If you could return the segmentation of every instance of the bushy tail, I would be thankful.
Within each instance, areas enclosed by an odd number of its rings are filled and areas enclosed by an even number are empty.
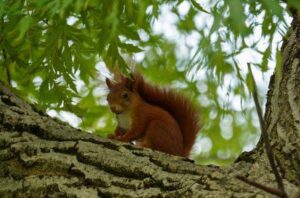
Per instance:
[[[195,141],[197,133],[200,129],[199,118],[199,113],[196,108],[184,95],[165,88],[159,88],[149,84],[144,81],[143,77],[139,74],[135,73],[133,77],[135,81],[136,88],[141,97],[147,102],[154,105],[158,106],[164,109],[170,113],[178,123],[182,133],[183,137],[183,156],[188,157],[191,149]]]

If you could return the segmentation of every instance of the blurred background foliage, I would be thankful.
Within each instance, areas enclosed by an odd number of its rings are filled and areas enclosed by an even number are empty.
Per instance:
[[[252,64],[261,97],[261,103],[264,103],[269,77],[276,65],[280,65],[280,45],[283,37],[287,32],[290,20],[286,4],[278,0],[262,0],[258,1],[248,0],[205,0],[201,1],[191,0],[168,1],[164,0],[146,0],[140,1],[128,0],[0,0],[0,79],[15,88],[24,97],[52,116],[56,116],[76,127],[104,136],[113,131],[116,123],[113,115],[109,110],[105,99],[107,91],[104,81],[105,77],[110,77],[111,71],[120,70],[126,74],[132,68],[137,67],[148,80],[158,85],[165,85],[181,90],[201,106],[201,120],[203,126],[195,147],[193,157],[199,163],[229,164],[243,151],[252,149],[259,138],[258,120],[249,91],[250,87],[247,64]],[[289,0],[289,4],[299,9],[300,4],[293,0]]]

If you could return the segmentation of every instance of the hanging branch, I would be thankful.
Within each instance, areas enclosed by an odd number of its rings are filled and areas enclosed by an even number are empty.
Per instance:
[[[281,197],[282,195],[282,191],[276,188],[267,187],[267,186],[260,184],[254,181],[250,180],[245,177],[241,176],[236,176],[236,178],[248,184],[265,191],[271,194],[277,195],[277,196]]]
[[[273,194],[275,194],[283,198],[287,198],[287,194],[285,192],[283,182],[281,177],[276,167],[273,152],[270,143],[268,134],[266,130],[266,126],[263,117],[262,111],[259,103],[255,79],[254,79],[251,67],[249,63],[248,62],[248,67],[250,76],[252,81],[253,89],[253,96],[257,113],[259,118],[260,126],[267,156],[268,159],[272,170],[275,176],[276,181],[278,186],[278,189],[270,188],[256,182],[252,181],[249,180],[244,177],[240,176],[237,176],[237,178],[244,182],[249,184]]]
[[[283,182],[281,177],[276,167],[273,153],[272,148],[270,144],[269,136],[266,130],[266,126],[264,121],[262,112],[261,108],[259,104],[257,91],[255,79],[254,79],[251,67],[249,63],[248,62],[248,67],[252,81],[253,85],[253,96],[257,112],[259,119],[260,125],[266,152],[271,168],[275,176],[277,183],[279,189],[281,190],[283,198],[287,197],[286,193],[285,192]]]
[[[2,52],[3,60],[5,67],[7,80],[10,86],[11,86],[11,77],[8,64],[7,63],[7,58],[5,49],[3,47]]]

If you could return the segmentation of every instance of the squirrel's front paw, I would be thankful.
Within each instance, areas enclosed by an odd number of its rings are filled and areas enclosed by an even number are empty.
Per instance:
[[[122,136],[115,136],[115,139],[121,141],[122,141]]]
[[[127,140],[125,136],[124,138],[124,134],[122,137],[122,135],[120,136],[116,136],[115,139],[123,142],[131,142]]]
[[[108,134],[107,137],[109,139],[116,139],[116,135],[114,134]]]

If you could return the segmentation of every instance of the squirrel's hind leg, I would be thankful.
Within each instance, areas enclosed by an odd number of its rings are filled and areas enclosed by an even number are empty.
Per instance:
[[[143,139],[142,143],[143,147],[146,147],[163,152],[174,155],[183,156],[183,145],[182,136],[180,131],[175,129],[176,128],[170,128],[170,126],[159,120],[155,120],[151,121],[147,128],[145,132],[145,136]]]

